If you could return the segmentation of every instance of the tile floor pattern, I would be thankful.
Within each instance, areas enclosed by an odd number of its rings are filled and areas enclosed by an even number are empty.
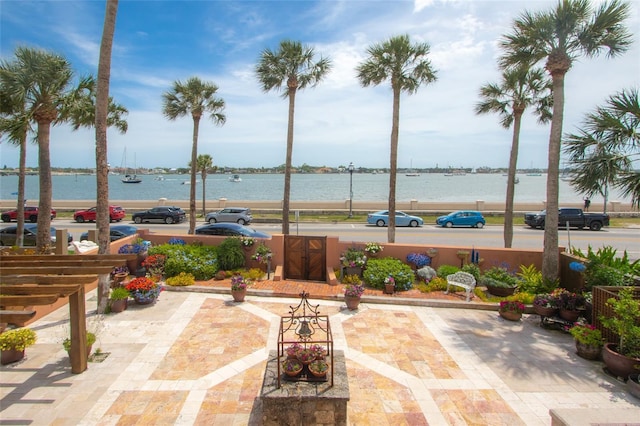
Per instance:
[[[71,374],[68,359],[60,343],[68,332],[68,309],[64,307],[31,325],[38,333],[38,342],[27,350],[27,358],[20,363],[0,368],[0,424],[65,425],[260,425],[259,395],[268,351],[275,348],[280,315],[285,315],[300,299],[248,296],[245,303],[233,303],[229,294],[211,294],[167,291],[151,306],[132,306],[124,312],[100,317],[89,315],[88,327],[99,332],[95,347],[110,353],[102,363],[90,363],[87,371],[78,375]],[[583,360],[574,354],[572,337],[562,332],[540,329],[537,315],[524,315],[524,320],[514,324],[500,318],[495,311],[361,303],[359,311],[348,311],[341,301],[310,300],[330,317],[335,347],[345,351],[351,399],[348,405],[349,425],[549,425],[551,408],[637,409],[640,416],[640,401],[627,394],[624,385],[602,373],[602,363]],[[95,292],[88,293],[88,308],[95,308]]]

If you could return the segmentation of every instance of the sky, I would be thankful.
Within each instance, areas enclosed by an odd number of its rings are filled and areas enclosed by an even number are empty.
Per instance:
[[[401,95],[398,167],[507,167],[513,130],[501,127],[498,114],[475,115],[480,86],[501,81],[497,65],[500,37],[511,32],[513,21],[524,13],[551,10],[556,1],[439,0],[217,1],[183,1],[120,0],[113,46],[110,95],[128,109],[128,131],[123,135],[112,129],[108,133],[108,163],[122,167],[126,149],[128,165],[140,168],[187,167],[191,154],[193,121],[189,116],[170,121],[162,115],[162,94],[171,90],[173,83],[196,76],[219,87],[217,94],[225,103],[226,124],[217,127],[209,118],[201,121],[197,153],[211,155],[217,167],[274,167],[285,163],[288,102],[277,91],[263,92],[254,71],[264,49],[276,49],[281,40],[295,40],[313,48],[317,56],[331,59],[333,69],[316,87],[302,90],[296,95],[293,165],[340,167],[352,162],[356,167],[389,168],[392,98],[389,82],[363,88],[357,78],[356,67],[367,58],[367,48],[397,35],[408,34],[412,41],[430,44],[429,60],[437,73],[437,81],[420,87],[416,93]],[[10,61],[17,46],[45,49],[64,56],[72,64],[77,78],[96,73],[105,11],[105,1],[56,1],[0,0],[0,59]],[[640,86],[640,1],[632,1],[632,15],[626,22],[635,42],[626,54],[616,57],[579,58],[566,76],[564,132],[576,132],[585,116],[622,89]],[[65,124],[51,128],[51,166],[95,168],[95,131],[87,130],[74,131]],[[532,115],[524,114],[518,168],[546,168],[549,125],[540,125]],[[18,149],[4,140],[0,141],[0,167],[18,167]],[[37,146],[28,145],[27,166],[37,167]]]

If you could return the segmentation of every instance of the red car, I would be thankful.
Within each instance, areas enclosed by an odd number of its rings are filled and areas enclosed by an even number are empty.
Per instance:
[[[38,211],[38,207],[32,207],[26,206],[24,209],[24,217],[25,221],[29,221],[33,223],[37,222]],[[5,222],[17,221],[17,210],[13,209],[15,210],[6,211],[2,213],[0,219]],[[56,216],[56,211],[53,209],[51,209],[51,219],[54,219]]]
[[[96,219],[96,206],[86,210],[79,210],[74,213],[74,220],[79,223],[88,222],[86,221],[94,222]],[[110,205],[109,210],[110,222],[117,222],[122,220],[125,216],[125,211],[121,206]]]

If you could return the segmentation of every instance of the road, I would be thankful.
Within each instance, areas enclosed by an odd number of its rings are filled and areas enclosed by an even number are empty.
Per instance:
[[[396,242],[439,245],[448,245],[464,247],[503,247],[503,227],[494,225],[480,229],[466,228],[441,228],[434,225],[427,225],[417,228],[396,228]],[[640,228],[605,228],[601,231],[577,230],[559,230],[559,244],[566,247],[570,246],[578,248],[586,253],[589,245],[595,250],[604,246],[613,246],[621,256],[625,249],[631,259],[640,259]],[[337,236],[343,241],[374,241],[383,243],[387,241],[387,229],[364,224],[302,223],[298,224],[293,222],[290,227],[291,234]],[[523,226],[515,226],[514,231],[513,248],[528,249],[542,249],[544,231]],[[143,224],[137,226],[149,229],[153,232],[187,234],[189,223],[171,224]],[[80,224],[64,219],[55,219],[52,224],[57,228],[66,228],[72,233],[74,240],[78,240],[80,234],[90,228],[91,224]],[[250,226],[254,228],[272,234],[278,233],[282,230],[279,224],[256,224]],[[197,226],[203,225],[203,222],[198,222]]]

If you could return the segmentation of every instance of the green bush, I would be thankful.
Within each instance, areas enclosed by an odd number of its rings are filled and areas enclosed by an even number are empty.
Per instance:
[[[421,282],[416,285],[416,289],[424,293],[439,291],[445,291],[447,287],[447,282],[445,278],[435,277],[428,283]]]
[[[193,274],[185,272],[181,272],[181,273],[175,276],[166,279],[166,284],[172,286],[189,286],[195,284],[195,278]]]
[[[152,247],[149,254],[162,254],[166,255],[165,270],[165,276],[168,278],[179,275],[182,272],[193,274],[196,280],[204,281],[213,278],[218,270],[217,255],[217,248],[214,246],[206,246],[199,244],[178,245],[172,244],[163,244],[163,245]]]
[[[482,276],[480,279],[479,284],[486,287],[487,286],[502,288],[512,288],[515,286],[506,282],[495,279],[488,276]]]
[[[218,247],[218,263],[220,269],[229,270],[239,268],[245,266],[245,258],[242,243],[238,238],[231,237],[225,239]]]
[[[529,266],[520,265],[520,271],[516,274],[519,279],[518,288],[519,292],[526,292],[532,294],[542,294],[549,293],[557,287],[557,283],[553,281],[545,280],[541,272],[533,264]]]
[[[500,287],[516,287],[520,281],[511,273],[504,267],[495,266],[485,271],[481,279],[486,278],[506,284]]]
[[[350,274],[352,275],[347,275],[343,277],[341,281],[342,283],[347,285],[360,284],[362,281],[359,275],[355,274]]]
[[[460,268],[456,266],[452,265],[442,265],[437,269],[437,273],[438,277],[441,277],[446,279],[447,276],[455,273],[460,271]]]
[[[382,259],[368,259],[367,266],[363,274],[364,281],[372,288],[384,289],[384,279],[392,275],[395,281],[397,291],[401,291],[408,290],[413,287],[414,273],[412,269],[406,264],[398,259],[387,257]]]
[[[476,280],[477,283],[480,279],[481,273],[480,269],[478,265],[474,263],[466,263],[461,269],[462,272],[465,272],[471,274]]]

